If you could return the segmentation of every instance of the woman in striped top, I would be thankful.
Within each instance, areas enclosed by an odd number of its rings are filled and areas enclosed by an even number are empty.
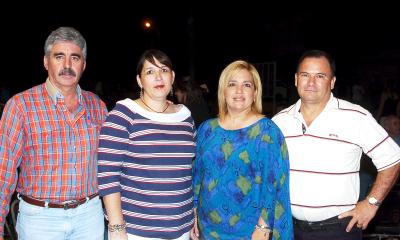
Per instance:
[[[141,91],[140,98],[135,100],[127,99],[118,102],[109,115],[101,130],[98,150],[99,192],[103,198],[109,223],[109,236],[111,240],[118,239],[189,239],[189,233],[194,224],[192,179],[192,160],[194,156],[195,148],[194,138],[195,128],[190,112],[184,105],[175,105],[167,100],[167,96],[171,92],[175,74],[172,68],[172,63],[166,54],[158,50],[147,50],[140,58],[137,69],[137,81]]]

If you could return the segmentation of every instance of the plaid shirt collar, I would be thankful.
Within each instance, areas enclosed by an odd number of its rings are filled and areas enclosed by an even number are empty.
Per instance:
[[[57,106],[57,99],[64,99],[64,97],[59,89],[51,82],[49,78],[47,78],[45,83],[45,87],[52,100],[55,106],[56,104]],[[82,91],[79,85],[78,84],[76,89],[78,95],[79,103],[83,102],[82,101]]]

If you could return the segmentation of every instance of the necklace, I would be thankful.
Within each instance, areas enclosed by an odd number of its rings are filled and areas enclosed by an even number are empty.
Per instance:
[[[140,100],[146,107],[154,112],[159,113],[163,113],[167,110],[169,106],[169,102],[167,100],[166,105],[166,106],[164,110],[160,111],[157,111],[152,108],[146,104],[142,98],[139,98]]]

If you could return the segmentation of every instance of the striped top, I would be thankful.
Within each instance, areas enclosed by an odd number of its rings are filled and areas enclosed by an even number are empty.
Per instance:
[[[127,233],[135,235],[150,238],[172,239],[177,238],[191,229],[194,223],[193,208],[192,175],[192,162],[195,151],[194,135],[195,131],[193,120],[190,115],[190,111],[183,105],[178,113],[166,114],[149,112],[140,107],[137,103],[130,99],[126,99],[117,103],[104,124],[101,130],[98,153],[98,164],[99,194],[103,196],[117,192],[121,192],[122,213],[127,224]]]
[[[321,221],[338,215],[354,208],[358,200],[360,187],[359,177],[360,161],[363,152],[369,156],[379,171],[383,170],[400,163],[400,148],[388,135],[384,129],[379,125],[368,111],[359,106],[332,96],[325,108],[313,122],[308,127],[299,111],[301,104],[300,100],[295,104],[277,114],[273,119],[281,129],[285,137],[290,157],[290,193],[293,216],[297,219],[311,221]]]
[[[90,92],[81,90],[78,85],[77,89],[79,100],[79,104],[74,114],[68,112],[64,99],[60,92],[47,79],[45,83],[27,90],[12,97],[6,105],[0,124],[0,192],[1,214],[1,228],[9,209],[8,205],[15,188],[17,179],[17,167],[20,167],[17,190],[20,194],[47,201],[59,203],[64,201],[78,199],[88,196],[97,192],[97,140],[101,125],[105,119],[107,114],[106,106],[97,96]]]

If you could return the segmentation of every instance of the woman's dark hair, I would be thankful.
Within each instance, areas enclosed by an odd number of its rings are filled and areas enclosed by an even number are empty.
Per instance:
[[[140,75],[143,69],[144,64],[146,60],[153,64],[154,65],[160,67],[155,63],[155,59],[156,59],[162,64],[166,66],[170,69],[173,70],[172,62],[171,61],[167,54],[159,50],[155,49],[149,49],[144,52],[139,59],[137,66],[137,74]]]

